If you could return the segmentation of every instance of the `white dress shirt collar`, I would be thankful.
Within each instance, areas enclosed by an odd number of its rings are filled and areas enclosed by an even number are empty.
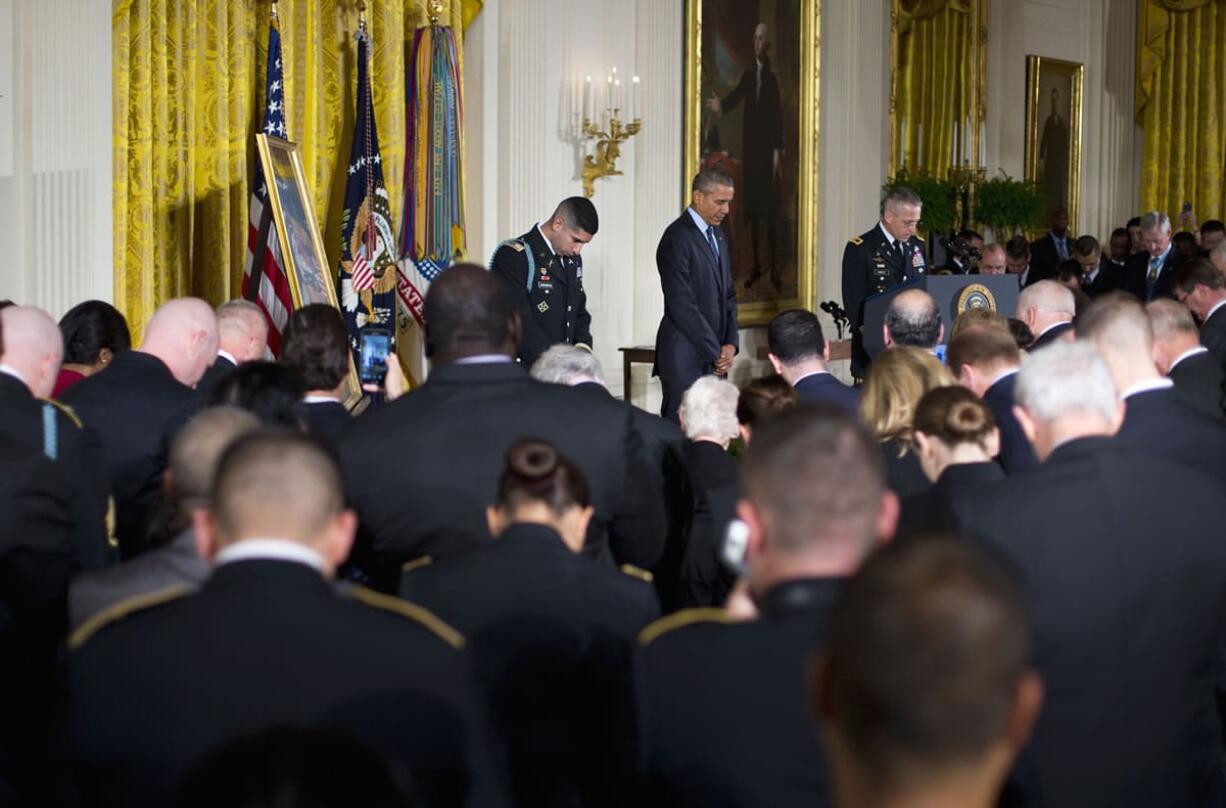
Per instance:
[[[820,375],[833,375],[827,370],[818,370],[806,374],[795,380],[792,387],[796,387],[802,381],[809,378]]]
[[[1182,353],[1173,360],[1170,364],[1167,373],[1168,376],[1180,363],[1189,358],[1196,355],[1209,352],[1207,348],[1203,346],[1197,346]]]
[[[300,543],[290,540],[274,538],[251,538],[241,540],[225,547],[216,555],[214,563],[218,566],[241,561],[256,560],[271,560],[297,563],[305,565],[322,572],[324,565],[324,559],[318,552]]]
[[[302,402],[306,404],[327,403],[339,403],[339,399],[337,397],[330,395],[305,395]]]
[[[989,389],[1003,379],[1016,374],[1019,372],[1019,367],[1014,367],[1005,370],[992,379],[988,386]]]
[[[236,366],[240,364],[237,359],[229,352],[223,349],[218,349],[218,357],[224,358],[234,365]]]
[[[1210,308],[1206,315],[1205,319],[1206,321],[1214,315],[1218,310],[1223,308],[1226,304],[1226,298],[1223,299]]]
[[[883,222],[879,222],[879,227],[882,232],[885,236],[890,247],[893,248],[897,239],[895,239],[885,226]]]
[[[28,387],[29,385],[25,378],[18,370],[7,364],[0,364],[0,373],[11,376],[21,382]]]
[[[556,252],[553,247],[551,242],[546,236],[540,223],[536,224],[536,228],[540,234],[551,254],[552,255],[556,255]]]
[[[708,229],[712,227],[698,214],[691,205],[687,210],[701,233],[705,236]]]
[[[1125,399],[1137,394],[1158,390],[1167,389],[1173,387],[1173,383],[1169,378],[1163,377],[1159,377],[1154,379],[1138,382],[1121,391],[1120,398]]]
[[[483,354],[464,357],[454,360],[454,364],[461,365],[496,364],[507,363],[513,362],[512,358],[504,354]]]

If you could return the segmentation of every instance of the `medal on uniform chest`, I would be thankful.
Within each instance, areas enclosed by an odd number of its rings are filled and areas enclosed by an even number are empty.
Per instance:
[[[912,260],[912,265],[917,274],[922,274],[925,269],[925,261],[921,250],[916,249],[913,253]]]
[[[543,301],[537,305],[538,311],[543,314],[549,310],[549,306],[547,302]]]

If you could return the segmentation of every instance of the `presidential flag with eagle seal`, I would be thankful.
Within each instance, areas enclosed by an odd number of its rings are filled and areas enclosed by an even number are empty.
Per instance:
[[[363,19],[357,34],[357,55],[358,79],[355,123],[341,223],[341,249],[338,285],[340,300],[356,362],[360,329],[369,326],[388,330],[394,341],[396,332],[396,289],[397,283],[396,244],[390,223],[391,216],[388,192],[385,187],[369,77],[370,37]]]

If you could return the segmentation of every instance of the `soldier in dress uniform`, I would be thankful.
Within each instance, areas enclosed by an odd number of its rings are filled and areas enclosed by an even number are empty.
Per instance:
[[[923,240],[916,235],[923,202],[913,190],[900,186],[891,190],[883,200],[881,218],[877,226],[860,236],[851,239],[845,249],[843,260],[843,305],[850,320],[852,332],[852,374],[857,378],[863,378],[870,361],[864,349],[862,331],[865,301],[869,296],[882,293],[922,276],[928,272]]]
[[[523,335],[517,358],[528,367],[550,346],[560,343],[571,344],[591,349],[590,321],[583,284],[583,268],[580,252],[598,231],[598,215],[591,201],[583,197],[569,197],[561,202],[550,217],[520,237],[503,242],[493,256],[490,269],[507,284],[521,317]]]

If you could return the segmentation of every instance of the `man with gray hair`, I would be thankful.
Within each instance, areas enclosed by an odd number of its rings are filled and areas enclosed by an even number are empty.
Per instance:
[[[1091,806],[1214,805],[1223,797],[1222,740],[1214,704],[1215,651],[1223,628],[1222,602],[1226,599],[1226,545],[1220,540],[1226,505],[1219,482],[1177,464],[1135,452],[1111,437],[1124,417],[1110,369],[1091,341],[1054,344],[1029,356],[1019,372],[1015,390],[1019,420],[1036,448],[1041,465],[1000,485],[954,499],[954,510],[964,533],[981,537],[1007,553],[1023,572],[1034,600],[1035,662],[1048,694],[1028,750],[1044,800],[1052,805]]]
[[[203,396],[207,396],[221,381],[242,363],[263,358],[268,345],[268,322],[263,312],[255,303],[242,299],[225,302],[216,311],[219,339],[217,357],[205,372],[197,386]]]
[[[1035,338],[1028,350],[1034,351],[1060,340],[1073,339],[1073,320],[1076,309],[1075,297],[1070,289],[1053,280],[1042,280],[1025,287],[1019,294],[1015,316],[1029,327]]]
[[[706,374],[727,375],[739,345],[736,292],[731,273],[731,249],[720,225],[728,214],[735,191],[732,178],[720,169],[707,168],[694,177],[691,188],[691,205],[666,229],[659,242],[656,258],[664,299],[664,313],[657,331],[653,374],[660,378],[663,396],[661,415],[675,422],[682,395],[694,381]]]
[[[1173,300],[1162,299],[1153,301],[1146,306],[1154,337],[1153,357],[1159,371],[1173,381],[1176,394],[1188,405],[1218,421],[1226,417],[1223,401],[1224,370],[1222,360],[1200,344],[1198,329],[1187,307]]]
[[[1145,302],[1156,298],[1170,296],[1172,275],[1181,262],[1180,253],[1172,247],[1170,218],[1160,211],[1151,211],[1140,219],[1141,241],[1144,249],[1132,257],[1127,264],[1128,276],[1128,290]]]
[[[1149,317],[1139,301],[1121,291],[1098,298],[1078,321],[1077,336],[1091,340],[1102,354],[1113,376],[1121,399],[1126,405],[1126,415],[1119,433],[1119,440],[1134,450],[1182,464],[1216,477],[1226,488],[1226,428],[1184,403],[1175,392],[1173,382],[1160,374],[1153,360],[1154,339]]]
[[[238,439],[259,429],[260,421],[252,413],[233,407],[213,407],[196,414],[179,432],[171,446],[165,484],[168,506],[165,510],[166,530],[171,536],[169,543],[115,567],[81,574],[72,581],[69,590],[69,621],[73,629],[126,598],[157,592],[174,585],[194,591],[207,577],[210,569],[192,526],[195,513],[208,508],[216,467],[224,451]]]
[[[852,375],[861,379],[867,370],[870,360],[863,346],[864,301],[870,296],[888,291],[928,273],[923,240],[917,236],[923,202],[914,190],[898,185],[886,194],[881,204],[881,216],[878,224],[862,235],[851,239],[845,248],[842,264],[842,286],[843,302],[852,330]]]
[[[944,338],[944,329],[939,306],[934,298],[922,289],[908,289],[898,294],[890,301],[883,325],[883,340],[887,348],[896,345],[918,347],[933,353]]]
[[[73,407],[85,422],[97,430],[102,441],[116,507],[116,532],[122,556],[127,559],[145,549],[148,527],[161,495],[161,480],[166,467],[168,447],[175,432],[197,408],[198,395],[193,389],[217,354],[219,340],[215,312],[205,301],[195,298],[178,298],[164,303],[154,313],[146,327],[141,348],[122,352],[103,370],[80,381],[63,394],[63,401]]]

